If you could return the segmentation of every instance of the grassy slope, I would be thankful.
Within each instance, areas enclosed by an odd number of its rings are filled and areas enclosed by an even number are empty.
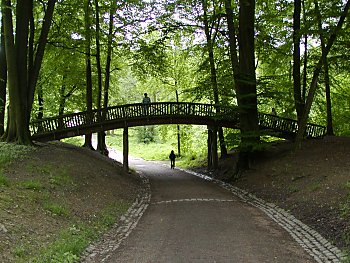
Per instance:
[[[90,242],[97,239],[101,233],[105,231],[115,223],[121,214],[125,212],[136,197],[139,185],[138,180],[133,176],[123,173],[122,169],[114,162],[91,151],[61,144],[48,144],[32,149],[19,148],[14,145],[6,146],[2,144],[1,149],[4,156],[1,157],[0,194],[0,248],[1,262],[72,262],[77,260],[80,254]]]

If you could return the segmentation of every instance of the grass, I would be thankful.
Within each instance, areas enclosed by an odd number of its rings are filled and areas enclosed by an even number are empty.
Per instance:
[[[61,216],[65,216],[67,217],[70,213],[69,209],[65,205],[56,203],[49,201],[45,201],[43,205],[43,209],[49,212],[54,215]]]
[[[82,146],[84,143],[84,137],[78,136],[76,137],[72,137],[64,139],[62,139],[63,142],[71,144],[78,146]]]
[[[1,186],[8,187],[10,183],[9,184],[9,179],[5,176],[3,174],[0,174],[0,188]],[[0,172],[1,173],[1,170]]]
[[[120,201],[108,207],[93,219],[90,224],[88,223],[78,222],[61,231],[57,238],[53,243],[49,244],[44,248],[37,252],[37,256],[32,257],[28,256],[28,253],[18,255],[18,262],[35,262],[40,263],[63,262],[68,263],[79,262],[79,257],[88,245],[95,240],[105,231],[115,224],[117,218],[121,215],[126,212],[130,205],[130,203],[124,201]]]
[[[17,160],[22,158],[27,154],[34,150],[35,150],[35,148],[31,146],[18,145],[16,144],[10,143],[0,142],[0,168],[1,168],[15,160]]]
[[[300,188],[298,186],[294,185],[290,185],[289,184],[288,189],[290,193],[296,193],[300,191]]]
[[[316,182],[314,183],[310,186],[310,190],[312,191],[316,191],[322,188],[322,186],[320,182]]]
[[[29,180],[23,181],[19,183],[19,186],[24,189],[38,191],[42,189],[43,189],[43,184],[38,180],[31,179]]]
[[[129,140],[129,154],[135,157],[140,157],[146,160],[167,160],[169,155],[171,151],[175,149],[174,144],[170,143],[153,142],[147,143],[139,142],[136,136],[130,133]],[[116,133],[115,135],[111,136],[106,136],[106,141],[107,145],[120,151],[122,151],[122,143],[123,139],[121,134]]]

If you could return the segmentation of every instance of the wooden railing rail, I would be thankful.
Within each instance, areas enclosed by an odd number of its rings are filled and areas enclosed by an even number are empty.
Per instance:
[[[207,104],[180,102],[158,102],[145,105],[140,103],[114,106],[99,110],[87,111],[69,114],[37,120],[33,120],[30,124],[30,128],[31,134],[39,137],[40,134],[54,133],[59,131],[63,131],[71,129],[81,129],[92,126],[96,126],[118,121],[120,122],[124,121],[137,120],[143,121],[158,118],[204,118],[209,119],[234,123],[234,128],[239,128],[239,117],[237,108],[232,106],[227,106]],[[284,133],[296,134],[298,128],[297,121],[269,114],[259,113],[259,125],[261,129],[266,129]],[[307,124],[306,136],[311,137],[322,137],[325,133],[325,127],[314,124]]]

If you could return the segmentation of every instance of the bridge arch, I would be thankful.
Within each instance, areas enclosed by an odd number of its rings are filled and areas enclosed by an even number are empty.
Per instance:
[[[237,107],[220,105],[207,104],[183,102],[159,102],[155,103],[145,104],[140,103],[121,105],[106,108],[99,110],[87,111],[30,121],[30,130],[33,140],[40,141],[46,141],[55,140],[108,130],[124,128],[124,162],[128,148],[127,144],[128,140],[125,136],[127,136],[129,127],[166,124],[190,124],[205,125],[209,128],[208,135],[208,141],[211,145],[207,150],[212,152],[213,161],[217,160],[216,127],[239,128],[239,113]],[[274,136],[290,139],[294,137],[298,130],[298,125],[296,120],[281,117],[269,114],[259,113],[258,116],[260,129],[268,132],[272,132]],[[315,138],[324,136],[326,128],[323,126],[308,123],[305,136]]]

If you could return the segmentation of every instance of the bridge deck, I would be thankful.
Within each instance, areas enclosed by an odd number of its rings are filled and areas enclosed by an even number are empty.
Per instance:
[[[30,129],[33,140],[42,141],[46,141],[76,136],[101,131],[127,127],[162,124],[187,124],[214,125],[231,128],[239,128],[239,115],[236,107],[218,105],[194,103],[159,102],[146,105],[140,103],[115,106],[89,112],[86,111],[37,120],[33,120],[30,124]],[[298,130],[297,121],[268,114],[259,113],[259,126],[261,130],[265,130],[277,137],[288,138],[293,138]],[[314,124],[307,124],[306,137],[322,137],[325,133],[325,127]]]

